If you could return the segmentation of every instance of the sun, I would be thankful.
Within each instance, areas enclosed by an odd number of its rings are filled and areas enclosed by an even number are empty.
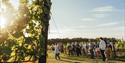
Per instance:
[[[9,0],[8,2],[12,5],[14,9],[12,10],[10,10],[8,11],[7,5],[6,4],[1,1],[3,0],[0,0],[0,28],[5,29],[7,27],[8,19],[10,19],[12,18],[8,16],[11,16],[11,13],[13,15],[15,13],[8,12],[11,11],[15,11],[16,10],[17,12],[19,5],[19,0]],[[9,24],[8,23],[8,25],[9,25]]]
[[[7,23],[5,18],[4,17],[0,17],[0,28],[5,28],[6,27],[6,23]]]

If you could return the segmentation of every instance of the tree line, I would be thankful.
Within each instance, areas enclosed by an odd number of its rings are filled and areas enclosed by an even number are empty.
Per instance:
[[[65,43],[78,42],[85,42],[83,43],[90,42],[99,42],[99,38],[62,38],[64,39],[58,38],[54,38],[56,39],[50,39],[48,40],[48,44],[60,43],[59,42],[66,44]],[[114,42],[114,43],[118,41],[119,40],[121,39],[113,38],[107,38],[110,42]],[[106,38],[105,36],[104,38]]]

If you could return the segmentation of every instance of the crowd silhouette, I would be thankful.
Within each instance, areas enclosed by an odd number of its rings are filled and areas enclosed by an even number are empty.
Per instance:
[[[103,61],[107,61],[112,58],[115,58],[116,56],[116,51],[115,44],[114,43],[109,41],[108,39],[104,38],[100,38],[98,42],[92,42],[90,41],[85,43],[81,42],[73,42],[65,44],[61,43],[56,43],[51,45],[51,50],[54,51],[55,55],[55,59],[60,59],[60,54],[63,53],[68,55],[69,56],[76,56],[80,57],[81,56],[85,56],[93,59],[97,59],[102,58]]]

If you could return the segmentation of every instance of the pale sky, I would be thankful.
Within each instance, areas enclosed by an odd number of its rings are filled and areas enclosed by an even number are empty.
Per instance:
[[[125,39],[125,6],[125,0],[52,0],[52,4],[51,13],[52,13],[50,22],[49,33],[49,38],[76,38],[80,37],[87,38],[106,37],[113,37],[122,39],[121,38],[123,37]]]
[[[52,4],[51,13],[52,13],[50,22],[49,33],[49,38],[76,38],[80,37],[87,38],[106,37],[110,37],[121,38],[119,39],[124,38],[125,40],[125,4],[125,0],[52,0]],[[10,0],[14,7],[17,8],[19,4],[18,3],[19,0]]]

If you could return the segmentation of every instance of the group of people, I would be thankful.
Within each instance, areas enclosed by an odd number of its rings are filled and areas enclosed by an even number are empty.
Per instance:
[[[115,57],[115,48],[114,43],[109,41],[109,40],[105,38],[104,40],[104,38],[100,38],[99,41],[100,42],[94,42],[84,43],[80,43],[76,42],[68,43],[68,44],[64,46],[64,44],[60,43],[57,44],[57,42],[54,46],[53,44],[51,48],[54,52],[55,54],[55,59],[60,59],[60,54],[63,53],[64,53],[70,56],[88,56],[93,59],[96,58],[102,58],[103,61],[108,61],[108,59],[112,58],[110,57]]]
[[[108,41],[107,39],[100,38],[99,48],[102,56],[103,61],[108,61],[108,59],[112,58],[110,57],[115,57],[116,56],[116,52],[115,47],[113,43]]]

